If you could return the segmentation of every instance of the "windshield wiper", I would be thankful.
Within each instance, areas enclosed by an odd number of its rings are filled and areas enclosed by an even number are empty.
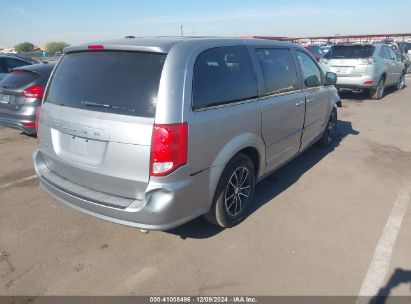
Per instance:
[[[81,101],[81,104],[84,104],[85,106],[92,107],[100,107],[114,109],[122,110],[131,112],[135,112],[135,109],[130,109],[114,105],[99,103],[88,101]]]

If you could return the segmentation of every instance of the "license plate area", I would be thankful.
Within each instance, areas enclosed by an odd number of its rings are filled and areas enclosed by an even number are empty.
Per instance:
[[[82,164],[90,166],[99,166],[103,162],[107,147],[108,143],[107,141],[101,141],[67,134],[55,129],[51,129],[52,138],[54,151],[60,157],[68,161]]]
[[[334,67],[333,66],[332,71],[338,75],[346,75],[351,73],[353,69],[353,67],[347,66],[336,66],[338,67]]]
[[[14,104],[15,102],[15,96],[6,94],[0,94],[0,104]]]

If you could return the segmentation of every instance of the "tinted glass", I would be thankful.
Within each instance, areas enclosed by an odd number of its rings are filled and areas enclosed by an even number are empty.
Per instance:
[[[195,109],[218,105],[257,97],[256,81],[254,71],[246,48],[242,46],[235,46],[233,47],[222,47],[210,49],[200,54],[195,63],[193,77],[193,108]]]
[[[387,48],[389,52],[390,59],[393,60],[397,60],[397,57],[395,53],[391,48]]]
[[[306,87],[316,87],[321,85],[322,83],[321,71],[315,63],[311,58],[311,57],[304,53],[299,51],[297,51],[297,56],[302,69],[303,76],[303,80]]]
[[[263,74],[266,88],[266,94],[281,93],[291,91],[298,89],[298,80],[296,71],[291,53],[291,51],[287,49],[257,49],[256,51]]]
[[[32,72],[22,71],[14,71],[6,76],[0,83],[0,88],[8,87],[9,88],[18,88],[23,87],[27,85],[35,80],[41,76],[37,74]]]
[[[161,74],[166,55],[156,53],[101,51],[99,52],[84,52],[65,55],[56,69],[46,97],[46,101],[65,106],[121,114],[148,117],[154,117]]]
[[[6,70],[3,68],[4,62],[3,58],[0,58],[0,73],[6,73]]]
[[[20,60],[12,58],[5,58],[5,60],[6,66],[9,72],[11,72],[11,69],[18,67],[24,66],[26,65],[30,65],[30,63]]]
[[[388,48],[386,47],[382,47],[380,51],[380,57],[384,59],[390,59],[389,52],[388,53]]]
[[[315,45],[310,45],[312,46],[308,46],[307,48],[310,52],[311,53],[317,55],[324,55],[324,52],[319,46]]]
[[[336,46],[332,46],[330,50],[325,56],[326,58],[333,59],[341,58],[342,59],[348,59],[367,58],[372,56],[374,52],[375,48],[374,46],[370,45],[338,45]]]

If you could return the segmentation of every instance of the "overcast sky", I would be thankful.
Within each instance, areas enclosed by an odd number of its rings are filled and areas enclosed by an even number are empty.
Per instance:
[[[144,36],[153,35],[180,35],[180,24],[183,24],[184,35],[211,35],[234,36],[255,35],[299,37],[303,36],[345,34],[411,33],[411,0],[368,0],[322,1],[292,0],[274,1],[262,0],[256,1],[234,0],[180,1],[152,0],[148,1],[128,0],[69,0],[65,1],[47,0],[1,0],[0,17],[0,46],[13,46],[19,42],[28,41],[40,46],[49,41],[65,41],[72,44],[122,37],[126,35]]]

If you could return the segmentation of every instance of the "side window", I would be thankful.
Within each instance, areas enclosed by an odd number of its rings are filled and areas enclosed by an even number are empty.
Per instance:
[[[380,57],[384,59],[390,59],[389,56],[389,55],[388,51],[386,47],[382,47],[380,51]]]
[[[321,72],[320,70],[313,60],[306,54],[300,51],[297,51],[297,56],[302,69],[303,77],[303,81],[306,87],[310,88],[311,87],[317,87],[322,85],[322,81]]]
[[[27,62],[12,58],[6,58],[5,60],[6,66],[9,73],[11,70],[11,69],[22,66],[29,65]]]
[[[200,54],[195,63],[193,74],[193,94],[192,105],[193,109],[197,109],[212,106],[225,104],[257,97],[257,92],[256,79],[249,55],[245,46],[233,46],[231,47],[220,47],[207,50]]]
[[[389,52],[390,58],[390,60],[397,60],[397,57],[395,53],[391,48],[387,48]]]
[[[256,49],[257,57],[263,73],[266,90],[265,94],[282,93],[297,90],[298,88],[298,79],[296,69],[293,60],[291,52],[289,49],[273,49],[265,48],[263,49]]]

